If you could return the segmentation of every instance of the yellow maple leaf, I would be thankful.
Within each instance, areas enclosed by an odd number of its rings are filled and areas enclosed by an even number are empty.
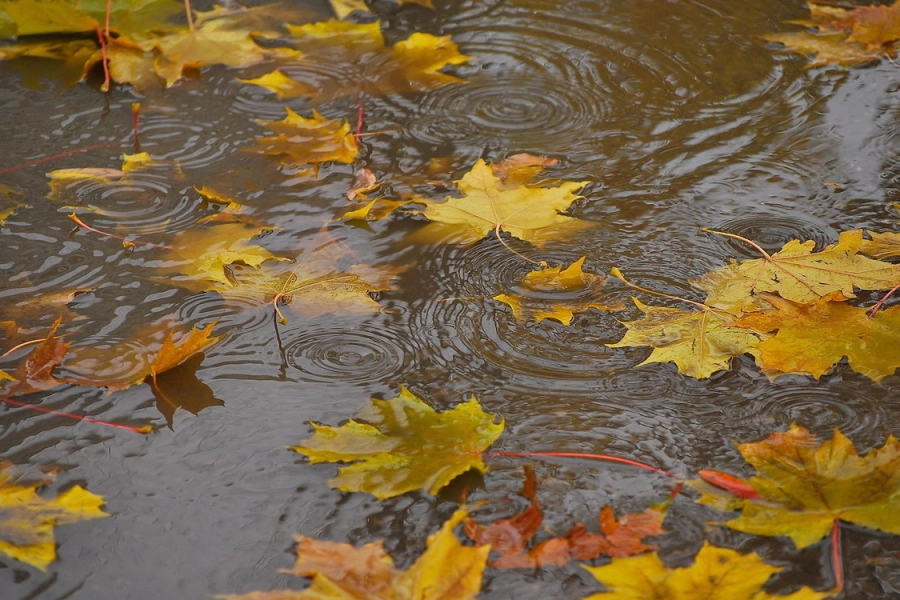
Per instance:
[[[861,243],[859,251],[861,253],[879,259],[900,257],[900,233],[890,232],[882,233],[866,231],[872,239],[864,239]]]
[[[46,499],[35,493],[41,484],[19,485],[13,482],[8,474],[0,469],[0,552],[44,571],[56,557],[56,544],[54,538],[54,526],[110,516],[99,508],[105,503],[103,498],[76,485],[53,499]]]
[[[253,236],[267,230],[251,227],[239,222],[219,224],[212,227],[191,229],[181,232],[174,237],[170,249],[167,253],[168,260],[158,266],[157,273],[177,273],[182,276],[173,276],[165,281],[196,291],[216,290],[235,286],[227,267],[236,263],[245,264],[257,269],[265,260],[289,260],[274,255],[263,247],[253,244],[250,240]]]
[[[269,155],[278,156],[282,164],[289,165],[315,164],[330,161],[345,163],[353,163],[358,153],[358,146],[348,123],[325,119],[314,109],[313,117],[309,119],[302,117],[286,106],[287,117],[279,121],[256,120],[277,135],[256,138],[258,152]]]
[[[224,595],[215,597],[225,600],[322,600],[329,598],[350,600],[474,600],[479,592],[490,546],[477,547],[463,546],[453,534],[453,529],[467,517],[466,508],[460,508],[443,525],[439,531],[428,538],[426,551],[404,572],[395,567],[392,559],[386,554],[380,541],[356,547],[349,544],[321,541],[304,536],[295,536],[297,561],[289,572],[298,576],[312,578],[311,586],[303,591],[283,590],[268,592],[254,592],[243,595]]]
[[[787,432],[775,432],[761,442],[738,444],[738,449],[746,461],[755,468],[757,474],[745,481],[757,494],[757,498],[737,498],[725,491],[698,480],[689,483],[703,494],[698,502],[722,510],[740,509],[740,516],[723,524],[733,529],[757,535],[790,537],[799,549],[809,546],[829,535],[838,520],[877,530],[900,534],[900,513],[896,510],[900,497],[900,442],[890,435],[883,445],[860,457],[851,441],[836,429],[831,440],[823,442],[803,427],[793,424]]]
[[[442,68],[467,62],[470,58],[459,53],[458,47],[447,37],[440,37],[422,33],[416,33],[390,47],[385,46],[380,23],[358,24],[335,20],[299,26],[288,25],[295,47],[303,55],[296,67],[303,73],[300,80],[292,82],[290,65],[286,64],[282,70],[245,82],[260,85],[278,93],[281,98],[308,97],[319,102],[346,95],[365,93],[377,95],[426,91],[463,80],[440,72]],[[330,66],[327,71],[302,72],[303,63]]]
[[[609,304],[596,301],[594,297],[605,284],[606,278],[590,273],[585,273],[582,268],[586,257],[583,257],[564,269],[562,266],[538,269],[527,274],[521,282],[522,295],[499,294],[493,298],[510,306],[516,319],[521,322],[532,320],[539,323],[545,319],[555,319],[568,326],[576,312],[582,312],[591,308],[602,310],[614,310],[622,308],[621,303]]]
[[[900,3],[895,2],[892,6],[861,6],[851,10],[809,2],[810,19],[789,22],[813,29],[812,31],[779,33],[762,36],[769,41],[783,44],[788,50],[816,57],[805,68],[831,64],[854,65],[896,55],[894,44],[900,37]]]
[[[779,252],[770,255],[754,244],[763,255],[760,259],[736,261],[714,270],[690,283],[708,293],[705,303],[711,307],[720,308],[736,314],[747,308],[758,308],[757,300],[752,296],[761,292],[774,292],[786,299],[797,302],[811,302],[837,291],[847,298],[852,298],[854,289],[876,290],[890,288],[900,283],[900,266],[868,258],[860,254],[863,239],[862,230],[842,231],[837,242],[818,252],[813,252],[815,245],[813,241],[790,240]],[[731,234],[722,234],[751,243],[750,241]]]
[[[865,309],[848,305],[840,294],[833,294],[808,304],[794,303],[776,296],[764,295],[764,299],[777,308],[775,312],[748,315],[731,325],[765,334],[777,332],[756,345],[757,363],[766,374],[773,378],[786,374],[807,374],[817,379],[830,370],[846,355],[850,368],[877,382],[894,373],[900,366],[900,354],[896,350],[900,345],[900,306],[894,306],[870,316]]]
[[[591,226],[593,224],[563,214],[579,196],[574,193],[590,182],[567,182],[552,188],[519,186],[507,188],[484,161],[480,159],[456,184],[463,197],[448,197],[444,201],[416,200],[427,207],[419,213],[433,222],[415,234],[419,240],[470,244],[480,240],[492,232],[499,236],[503,232],[541,246],[552,240],[564,237]]]
[[[699,379],[707,378],[717,371],[728,369],[732,358],[746,353],[757,354],[756,346],[761,336],[747,330],[732,326],[733,316],[707,307],[702,310],[689,310],[645,305],[633,298],[636,305],[645,315],[641,320],[622,323],[629,329],[619,342],[606,345],[611,347],[650,346],[654,348],[648,358],[637,366],[658,362],[675,362],[680,373]]]
[[[357,11],[364,12],[371,12],[368,7],[365,0],[329,0],[333,10],[339,19],[343,19],[347,16]],[[399,4],[414,4],[434,9],[433,0],[397,0]]]
[[[818,600],[828,597],[830,592],[818,592],[806,587],[784,596],[770,594],[762,589],[770,577],[783,569],[766,563],[757,554],[741,554],[733,550],[713,546],[705,542],[691,566],[673,569],[667,568],[656,553],[624,558],[614,558],[611,563],[600,567],[583,567],[607,587],[609,591],[588,596],[583,600],[770,600],[774,599],[795,600]]]

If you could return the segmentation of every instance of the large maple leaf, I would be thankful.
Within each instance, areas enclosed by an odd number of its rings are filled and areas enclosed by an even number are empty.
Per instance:
[[[53,499],[46,499],[36,493],[41,484],[21,485],[14,483],[9,474],[0,469],[0,552],[44,571],[56,557],[56,545],[54,539],[54,526],[110,516],[99,508],[105,503],[103,498],[76,485]]]
[[[757,363],[770,378],[791,373],[810,375],[818,379],[845,356],[852,369],[878,382],[895,372],[900,366],[900,306],[894,306],[870,316],[865,309],[848,305],[840,294],[833,294],[809,304],[794,303],[776,296],[764,295],[765,299],[778,309],[774,312],[752,314],[732,324],[736,327],[748,328],[763,334],[778,332],[757,344]]]
[[[790,50],[809,55],[815,55],[814,59],[806,68],[831,64],[852,65],[896,55],[895,43],[900,39],[900,3],[896,2],[890,6],[862,6],[849,10],[825,4],[810,2],[808,6],[810,11],[810,19],[790,22],[812,29],[808,31],[770,34],[762,37],[769,41],[780,43]]]
[[[706,307],[702,310],[689,310],[645,305],[636,299],[632,300],[645,315],[642,319],[623,323],[628,329],[622,339],[607,347],[652,346],[654,351],[639,366],[656,362],[675,362],[680,373],[700,379],[708,378],[715,372],[728,369],[732,358],[746,353],[755,354],[760,336],[748,330],[732,326],[733,317],[729,314]]]
[[[900,442],[890,435],[882,446],[860,457],[850,440],[836,429],[832,440],[821,442],[807,430],[795,424],[786,433],[775,432],[761,442],[738,444],[738,448],[745,460],[756,469],[757,475],[741,482],[755,490],[756,497],[739,497],[700,481],[690,483],[703,494],[699,502],[722,510],[741,509],[741,516],[724,523],[730,528],[757,535],[788,536],[800,549],[815,543],[827,536],[838,520],[900,535],[900,513],[896,508],[900,502]]]
[[[713,546],[706,542],[698,553],[692,565],[688,567],[670,569],[654,554],[615,559],[609,564],[599,567],[585,567],[592,575],[607,587],[609,591],[588,596],[582,600],[767,600],[775,599],[796,600],[818,600],[829,596],[830,592],[818,592],[806,587],[787,595],[772,595],[762,589],[773,574],[783,569],[766,563],[757,554],[741,554],[733,550]]]
[[[598,302],[596,296],[605,284],[607,278],[583,271],[584,256],[567,267],[548,267],[532,271],[525,276],[520,285],[523,291],[522,295],[500,294],[492,298],[510,306],[516,319],[521,322],[533,320],[539,323],[545,319],[554,319],[565,325],[570,324],[576,312],[582,312],[592,308],[603,310],[614,310],[623,308],[620,304]]]
[[[317,164],[322,162],[333,161],[347,164],[354,162],[358,152],[358,146],[348,123],[324,119],[317,111],[313,110],[313,117],[308,119],[297,114],[286,106],[287,117],[280,121],[256,121],[272,131],[277,135],[256,138],[258,152],[279,157],[282,164],[291,165]]]
[[[346,600],[474,600],[480,590],[483,572],[490,546],[475,548],[462,545],[453,534],[453,530],[467,515],[465,508],[457,510],[443,525],[439,531],[428,538],[426,551],[405,571],[397,569],[379,541],[356,547],[349,544],[323,541],[303,536],[296,536],[296,563],[289,572],[302,577],[313,578],[310,587],[302,591],[283,590],[270,592],[254,592],[249,594],[216,596],[224,600],[324,600],[330,598]]]
[[[574,193],[590,182],[567,182],[552,188],[517,186],[510,187],[504,184],[484,161],[480,159],[456,184],[462,197],[448,197],[444,201],[416,200],[426,206],[420,213],[433,222],[415,234],[418,240],[471,244],[494,232],[499,237],[502,231],[518,238],[542,246],[549,241],[570,235],[593,225],[589,223],[563,214],[579,196]]]
[[[340,427],[313,424],[314,435],[300,445],[289,448],[308,457],[311,463],[328,462],[353,462],[350,466],[343,467],[329,483],[332,487],[345,491],[364,491],[382,499],[421,489],[435,494],[457,476],[472,469],[486,473],[487,468],[480,453],[494,442],[503,431],[503,421],[496,423],[495,416],[485,413],[475,397],[442,413],[438,413],[405,388],[401,388],[399,395],[391,400],[374,399],[356,415],[362,422],[352,420]]]
[[[754,303],[753,293],[772,292],[794,302],[811,302],[834,292],[840,292],[844,297],[852,298],[854,289],[874,290],[890,288],[900,283],[900,266],[872,259],[859,254],[863,241],[863,232],[859,230],[841,232],[837,244],[830,245],[820,252],[813,252],[815,242],[793,240],[784,245],[780,251],[771,255],[754,245],[763,254],[763,258],[734,262],[714,270],[691,283],[708,293],[706,305],[724,309],[737,314]]]
[[[241,80],[247,83],[260,85],[278,94],[280,98],[309,97],[318,103],[338,97],[363,93],[378,95],[427,91],[452,83],[462,82],[459,78],[439,72],[442,68],[467,62],[470,58],[459,53],[458,47],[448,38],[422,33],[414,33],[407,39],[387,47],[382,36],[380,22],[361,24],[333,20],[325,22],[298,26],[288,26],[296,49],[302,53],[302,62],[328,67],[304,74],[302,81],[296,81],[290,77],[291,70],[286,66],[287,73],[278,70],[257,79]]]

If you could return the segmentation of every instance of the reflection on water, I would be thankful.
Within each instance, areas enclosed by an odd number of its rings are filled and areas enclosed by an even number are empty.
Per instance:
[[[409,245],[405,236],[422,226],[413,216],[373,222],[361,227],[332,221],[344,211],[355,168],[367,167],[386,183],[380,195],[416,193],[442,199],[479,157],[493,162],[521,151],[553,156],[562,163],[540,175],[544,181],[589,181],[572,212],[595,226],[539,250],[513,239],[509,243],[527,257],[560,266],[586,256],[585,270],[602,275],[615,265],[641,285],[697,300],[687,281],[733,258],[749,258],[747,247],[699,231],[703,226],[756,239],[769,251],[794,238],[831,244],[847,228],[892,229],[899,181],[896,66],[889,63],[863,69],[802,69],[806,59],[772,52],[758,37],[804,15],[801,3],[712,0],[639,1],[437,0],[437,11],[385,3],[385,37],[404,40],[414,30],[450,36],[473,61],[450,70],[468,82],[418,94],[363,98],[366,136],[356,165],[324,165],[316,178],[282,174],[274,161],[242,150],[266,132],[253,119],[281,119],[286,105],[307,116],[313,106],[303,98],[287,102],[234,80],[232,71],[211,68],[165,92],[140,98],[124,87],[103,96],[88,86],[24,88],[17,72],[0,62],[1,169],[96,144],[106,145],[1,175],[0,182],[23,191],[22,207],[2,227],[3,313],[39,336],[61,313],[73,344],[116,345],[147,324],[171,315],[189,326],[217,321],[226,338],[196,367],[196,395],[175,412],[146,385],[109,395],[95,389],[61,388],[27,398],[47,408],[130,424],[157,423],[159,432],[146,437],[10,407],[0,407],[0,458],[29,467],[62,466],[61,485],[79,483],[106,497],[113,518],[58,529],[60,559],[46,575],[0,557],[0,594],[4,598],[186,598],[294,586],[278,569],[288,567],[293,533],[359,543],[381,539],[403,567],[421,553],[425,539],[453,511],[453,500],[415,493],[379,504],[363,494],[341,494],[326,487],[333,466],[309,466],[283,448],[309,435],[308,420],[339,424],[373,396],[391,397],[402,383],[441,409],[475,393],[488,411],[504,416],[509,429],[496,446],[504,450],[608,452],[654,464],[684,475],[702,468],[747,472],[731,441],[753,441],[796,422],[826,437],[837,427],[864,449],[895,433],[900,399],[896,375],[876,385],[841,366],[818,382],[793,376],[769,383],[747,357],[703,383],[679,376],[671,364],[638,367],[646,348],[607,349],[637,312],[578,314],[569,328],[553,321],[520,323],[493,296],[508,290],[533,267],[491,237],[469,247]],[[73,210],[98,229],[159,244],[214,212],[193,188],[211,185],[239,201],[251,220],[279,228],[257,242],[280,256],[294,257],[316,247],[323,228],[365,264],[408,266],[393,288],[380,295],[381,314],[296,317],[280,327],[264,304],[226,302],[217,294],[177,290],[155,275],[154,253],[74,226],[66,215]],[[639,511],[669,493],[662,481],[623,468],[551,461],[537,465],[542,505],[555,532],[594,519],[603,504]],[[780,593],[800,584],[828,587],[815,553],[796,553],[777,540],[752,538],[704,525],[714,515],[687,502],[674,507],[663,549],[674,560],[690,558],[703,539],[760,552],[794,566],[775,583]],[[894,537],[849,532],[844,543],[850,598],[892,598],[900,570],[888,558],[900,550]],[[576,598],[598,589],[577,565],[525,574],[488,572],[482,598]],[[49,200],[46,171],[81,167],[120,168],[122,152],[132,152],[131,102],[142,102],[141,147],[156,163],[107,186],[81,181]],[[520,462],[492,458],[492,468],[472,496],[491,501],[478,517],[493,520],[521,486]],[[357,97],[315,105],[325,117],[356,122]],[[43,294],[76,290],[90,292],[65,311],[57,304],[31,306]],[[612,288],[626,304],[631,290]]]

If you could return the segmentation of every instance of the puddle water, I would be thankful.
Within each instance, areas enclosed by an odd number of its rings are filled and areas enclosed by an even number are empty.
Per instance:
[[[729,260],[754,257],[745,246],[700,231],[707,227],[752,238],[771,251],[795,237],[824,245],[849,228],[894,231],[900,190],[897,65],[803,70],[806,60],[768,47],[760,36],[806,14],[801,2],[537,0],[436,0],[437,10],[380,2],[386,39],[393,43],[416,31],[451,36],[471,62],[446,69],[467,82],[420,93],[361,97],[367,133],[355,165],[325,164],[315,178],[281,172],[275,159],[244,151],[267,131],[254,121],[282,119],[285,105],[307,117],[314,107],[327,118],[357,120],[356,95],[313,104],[302,99],[285,101],[234,78],[247,72],[211,67],[163,92],[140,96],[121,86],[104,96],[88,85],[27,87],[15,65],[0,63],[0,170],[85,147],[98,147],[2,174],[0,183],[23,191],[22,207],[2,225],[2,313],[43,336],[64,306],[36,302],[47,295],[84,290],[66,309],[62,331],[71,333],[72,352],[114,348],[124,360],[97,359],[96,368],[117,379],[135,371],[127,357],[162,341],[139,334],[153,323],[209,324],[225,339],[157,390],[142,384],[117,392],[67,385],[24,398],[45,408],[136,426],[153,423],[159,430],[145,436],[9,406],[0,406],[0,456],[34,478],[44,466],[61,468],[48,494],[78,483],[103,496],[113,517],[56,528],[59,558],[45,573],[0,557],[0,595],[5,599],[199,599],[218,594],[301,587],[301,580],[278,571],[291,567],[293,534],[358,544],[379,540],[403,568],[423,552],[426,538],[455,510],[458,496],[411,493],[385,502],[328,488],[334,465],[310,465],[286,448],[310,436],[309,421],[339,425],[373,397],[393,397],[402,384],[441,410],[476,394],[486,410],[504,417],[508,428],[492,450],[598,452],[640,460],[683,475],[705,468],[748,474],[732,442],[756,441],[795,422],[827,438],[837,427],[864,450],[899,432],[900,379],[891,375],[879,385],[841,365],[819,381],[792,375],[771,383],[746,355],[705,382],[678,375],[673,364],[638,366],[647,348],[608,348],[640,314],[630,303],[633,290],[610,284],[610,297],[631,307],[619,314],[591,310],[576,314],[569,327],[552,320],[521,323],[494,296],[512,289],[533,267],[521,255],[560,266],[586,256],[585,270],[602,275],[615,266],[638,284],[687,299],[704,299],[687,281]],[[212,212],[195,189],[206,185],[233,196],[255,221],[277,228],[254,241],[279,256],[308,259],[325,240],[378,268],[410,265],[380,298],[380,314],[305,316],[287,309],[288,324],[278,325],[265,302],[173,287],[165,251],[149,244],[132,247],[77,226],[66,215],[74,210],[94,228],[160,245]],[[588,182],[571,213],[594,226],[540,248],[507,237],[518,256],[492,236],[472,245],[408,243],[424,220],[402,216],[357,227],[332,220],[345,211],[355,168],[369,168],[398,194],[414,189],[432,199],[444,198],[480,157],[492,163],[521,151],[560,159],[540,179]],[[578,521],[594,525],[601,506],[636,512],[665,499],[672,484],[640,470],[583,461],[550,460],[535,464],[547,529],[564,533]],[[780,594],[805,584],[825,590],[832,584],[821,549],[797,551],[779,538],[758,538],[705,524],[721,516],[687,500],[676,502],[659,545],[672,564],[686,564],[706,539],[790,566],[771,585]],[[844,540],[847,598],[892,598],[900,587],[900,538],[847,527]],[[579,598],[602,588],[575,563],[533,571],[487,570],[481,598]],[[465,479],[481,522],[514,515],[524,460],[492,458],[486,477]],[[122,153],[133,151],[131,102],[141,102],[140,146],[156,163],[109,184],[81,183],[48,200],[47,171],[65,168],[120,168]],[[322,85],[349,75],[324,66],[311,76]],[[677,307],[671,300],[640,296],[643,302]],[[174,393],[186,404],[177,410],[169,403]]]

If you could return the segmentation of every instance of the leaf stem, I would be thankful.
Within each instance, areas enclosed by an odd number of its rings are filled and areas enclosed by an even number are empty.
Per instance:
[[[547,266],[547,263],[543,261],[536,261],[525,256],[517,251],[507,244],[505,240],[503,240],[501,233],[502,222],[498,222],[495,227],[494,230],[495,235],[499,242],[508,250],[515,255],[532,264],[543,268]]]
[[[364,107],[361,95],[359,95],[357,99],[357,118],[355,131],[354,136],[355,141],[358,146],[360,143],[360,139],[364,122]]]
[[[707,233],[711,233],[738,240],[743,242],[749,245],[758,251],[766,259],[770,261],[772,257],[760,246],[754,242],[748,239],[738,235],[706,228],[705,227],[700,230]]]
[[[116,144],[118,142],[107,142],[75,149],[31,161],[15,166],[0,170],[0,176],[5,174],[47,162],[60,158],[101,148]]]
[[[108,233],[94,228],[86,224],[78,217],[76,213],[72,213],[67,215],[69,219],[76,223],[77,225],[100,235],[116,239],[121,240],[126,247],[139,244],[154,247],[166,249],[174,249],[170,246],[162,245],[145,242],[138,242],[129,240],[124,237]]]
[[[100,88],[103,93],[109,92],[111,84],[111,79],[108,54],[107,50],[108,30],[108,26],[105,31],[101,28],[97,28],[96,32],[101,51],[101,61],[104,73],[104,81]],[[107,14],[107,24],[108,22],[108,12]]]
[[[833,571],[835,579],[835,586],[838,593],[842,592],[844,588],[844,578],[842,560],[840,529],[839,519],[835,518],[833,524],[831,535],[831,559]]]
[[[642,462],[630,459],[601,454],[585,453],[557,452],[486,452],[480,454],[484,457],[551,457],[574,458],[583,458],[608,462],[613,462],[637,467],[670,477],[675,477],[672,473]]]
[[[900,288],[900,283],[886,293],[876,305],[869,311],[868,315],[870,318],[874,317],[877,312],[882,308],[885,303],[891,296],[895,292]]]
[[[184,0],[185,11],[187,19],[190,32],[194,33],[195,28],[190,0]]]
[[[634,289],[656,296],[666,298],[693,305],[705,311],[708,311],[719,314],[715,309],[702,303],[667,294],[642,287],[627,280],[618,268],[614,267],[610,271],[610,275],[621,281],[626,285]]]
[[[73,419],[131,431],[136,433],[147,434],[152,432],[153,427],[149,425],[142,427],[136,427],[124,425],[77,415],[45,408],[35,405],[16,401],[6,397],[0,397],[0,401],[18,407],[25,408],[39,412],[61,416]]]

